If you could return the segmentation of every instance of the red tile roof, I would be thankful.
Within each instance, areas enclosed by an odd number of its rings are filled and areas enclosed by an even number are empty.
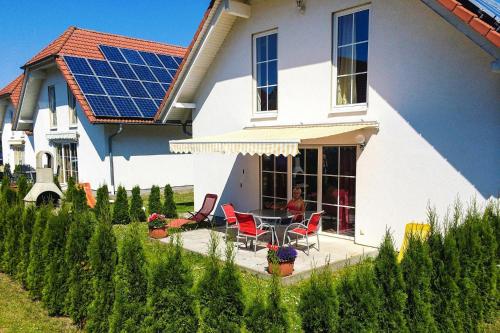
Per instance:
[[[187,48],[171,45],[112,34],[93,31],[70,26],[65,32],[26,63],[23,67],[28,67],[48,58],[55,57],[55,61],[57,65],[87,117],[91,123],[153,123],[155,120],[133,119],[101,118],[96,118],[65,63],[61,56],[66,55],[97,59],[105,59],[98,46],[102,44],[112,46],[138,50],[183,57]]]
[[[19,102],[22,86],[22,85],[24,78],[24,74],[22,74],[15,79],[2,89],[0,91],[0,98],[5,97],[10,97],[11,101],[15,108],[17,108]]]

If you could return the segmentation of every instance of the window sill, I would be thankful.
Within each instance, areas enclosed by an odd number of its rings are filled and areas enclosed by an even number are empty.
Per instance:
[[[69,127],[69,129],[77,129],[78,127],[78,125],[76,124],[70,124]]]
[[[50,131],[57,131],[57,127],[50,127]]]
[[[255,120],[272,119],[276,119],[278,115],[278,111],[262,111],[258,112],[254,112],[252,115],[252,116],[251,120]]]
[[[367,112],[368,108],[367,104],[355,104],[357,105],[336,106],[333,107],[332,111],[330,111],[329,115],[335,115],[356,114],[363,114]]]

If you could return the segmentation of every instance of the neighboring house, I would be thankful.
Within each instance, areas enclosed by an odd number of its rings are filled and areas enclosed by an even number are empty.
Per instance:
[[[168,140],[187,138],[186,123],[172,122],[165,124],[154,124],[153,118],[185,52],[185,48],[71,27],[37,54],[23,66],[24,77],[19,106],[14,117],[14,127],[19,131],[31,131],[36,154],[47,152],[50,159],[54,161],[59,180],[63,185],[72,176],[79,182],[89,182],[93,190],[102,184],[108,184],[111,191],[120,184],[129,189],[136,185],[146,190],[152,186],[170,184],[174,186],[193,185],[192,157],[170,154]]]
[[[465,203],[474,198],[482,205],[490,196],[498,197],[500,186],[500,98],[498,4],[490,0],[473,1],[391,0],[312,0],[304,1],[274,0],[241,2],[214,0],[210,5],[160,109],[157,120],[164,122],[192,119],[193,139],[170,141],[172,151],[195,153],[195,206],[199,208],[206,192],[219,194],[219,203],[232,202],[240,211],[284,205],[291,197],[293,187],[300,187],[308,210],[325,210],[321,228],[324,234],[350,238],[361,244],[377,246],[388,228],[393,232],[398,246],[402,240],[405,224],[412,221],[425,221],[427,206],[435,207],[442,218],[457,197]]]
[[[34,168],[35,156],[33,146],[33,137],[30,132],[20,131],[16,131],[12,129],[12,120],[18,105],[24,76],[20,75],[0,91],[0,124],[2,157],[2,165],[9,164],[12,172],[19,165],[28,165]]]

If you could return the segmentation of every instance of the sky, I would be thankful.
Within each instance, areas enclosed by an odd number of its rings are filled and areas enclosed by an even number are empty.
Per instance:
[[[0,21],[0,89],[17,77],[22,72],[20,67],[49,43],[60,35],[70,26],[75,26],[92,30],[117,34],[177,45],[188,46],[198,26],[209,3],[209,0],[144,0],[140,1],[124,0],[83,0],[79,1],[73,0],[0,0],[0,8],[2,8],[2,17]]]

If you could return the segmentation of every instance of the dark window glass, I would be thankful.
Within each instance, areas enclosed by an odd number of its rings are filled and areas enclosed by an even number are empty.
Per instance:
[[[355,206],[355,178],[340,177],[339,180],[339,200],[338,204],[342,206]]]
[[[272,86],[268,88],[268,110],[277,110],[278,100],[278,87],[276,86]]]
[[[277,173],[275,174],[276,180],[276,191],[275,196],[279,198],[283,198],[286,199],[287,197],[287,174],[285,173]]]
[[[274,173],[270,172],[263,172],[262,175],[262,194],[265,196],[274,196]]]
[[[354,83],[352,95],[352,103],[362,103],[366,102],[367,77],[367,74],[359,74],[353,77]]]
[[[265,37],[260,37],[256,39],[256,56],[257,62],[267,61],[267,36],[263,36]]]
[[[317,176],[313,176],[307,175],[305,178],[305,200],[317,202]]]
[[[258,88],[257,91],[258,107],[258,111],[266,111],[268,110],[267,103],[267,88],[263,87],[265,88]]]
[[[261,64],[257,64],[257,86],[260,87],[266,86],[267,80],[267,63],[259,63]]]
[[[324,147],[323,150],[323,174],[328,175],[337,175],[338,173],[338,152],[339,148],[337,147]]]
[[[338,46],[340,46],[353,43],[352,42],[353,17],[352,15],[346,15],[338,18]]]
[[[287,157],[283,156],[284,155],[280,155],[276,157],[276,171],[279,172],[287,172]]]
[[[317,165],[318,153],[317,149],[306,149],[306,167],[305,172],[308,174],[317,174]]]
[[[354,71],[355,73],[366,72],[368,68],[367,59],[368,61],[368,43],[360,43],[362,44],[357,44],[355,47],[355,51],[354,60],[355,58],[354,67]]]
[[[271,34],[261,37],[257,37],[255,41],[256,55],[255,62],[255,77],[257,88],[257,111],[273,111],[278,109],[278,91],[277,87],[278,83],[277,41],[277,34]]]
[[[354,28],[355,42],[367,41],[368,39],[369,23],[369,10],[362,10],[364,11],[356,12],[354,15],[354,21],[355,23]]]
[[[323,176],[322,193],[322,197],[323,203],[332,204],[338,204],[338,177],[330,176]]]
[[[267,84],[270,85],[276,85],[278,80],[277,76],[278,72],[277,67],[277,61],[270,61],[268,64],[268,75]]]
[[[278,59],[277,48],[277,34],[272,34],[268,36],[268,60]]]
[[[273,171],[274,169],[274,157],[272,154],[271,156],[263,155],[262,158],[262,169],[265,171]]]
[[[337,206],[327,205],[323,204],[325,205],[322,205],[322,210],[324,211],[324,215],[323,215],[321,220],[322,226],[322,230],[326,232],[335,233],[337,233],[337,216],[338,208]]]
[[[340,175],[345,176],[355,176],[356,174],[356,147],[340,147]]]

